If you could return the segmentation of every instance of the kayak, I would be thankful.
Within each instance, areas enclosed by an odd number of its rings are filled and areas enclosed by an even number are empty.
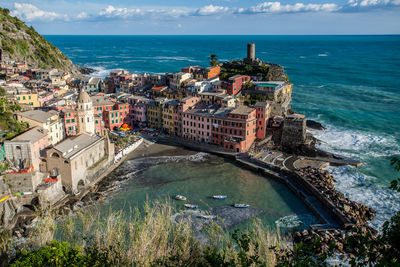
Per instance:
[[[247,204],[234,204],[234,207],[237,208],[247,208],[250,206]]]
[[[196,209],[198,206],[197,205],[189,204],[184,204],[185,207],[191,209]]]
[[[223,195],[215,195],[214,194],[213,199],[223,200],[227,198],[227,196]]]
[[[187,198],[181,195],[177,195],[174,197],[177,201],[178,200],[186,201],[187,199]]]

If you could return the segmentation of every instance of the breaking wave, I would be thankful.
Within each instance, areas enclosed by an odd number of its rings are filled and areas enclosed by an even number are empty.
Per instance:
[[[377,229],[396,212],[400,209],[400,196],[388,188],[389,184],[385,182],[379,184],[379,180],[385,177],[381,177],[373,176],[362,168],[357,168],[346,166],[340,167],[328,167],[328,169],[336,181],[335,187],[352,200],[364,203],[377,211],[375,218],[370,224]],[[322,141],[318,148],[337,154],[360,160],[362,162],[373,162],[379,159],[385,158],[389,158],[400,153],[400,145],[396,140],[394,136],[380,136],[364,132],[347,130],[345,129],[328,125],[326,131],[313,131],[313,135],[317,138]]]

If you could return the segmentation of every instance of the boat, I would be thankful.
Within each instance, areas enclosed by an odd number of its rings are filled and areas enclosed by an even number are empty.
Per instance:
[[[227,196],[223,195],[215,195],[214,194],[213,199],[223,200],[227,198]]]
[[[187,198],[181,195],[176,195],[174,198],[174,199],[179,200],[186,201],[187,199]]]
[[[234,204],[234,207],[237,208],[247,208],[250,206],[247,204]]]
[[[184,204],[185,207],[191,209],[196,209],[198,206],[197,205],[189,204]]]
[[[206,215],[202,214],[204,215],[199,215],[196,217],[204,219],[214,220],[218,217],[215,215]]]

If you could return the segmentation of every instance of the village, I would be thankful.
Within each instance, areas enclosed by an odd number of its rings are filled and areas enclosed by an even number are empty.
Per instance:
[[[2,133],[3,138],[1,160],[4,171],[2,179],[1,200],[5,211],[22,210],[27,208],[33,210],[36,206],[47,207],[58,203],[68,196],[80,194],[120,161],[124,155],[138,146],[143,139],[140,135],[169,137],[182,143],[198,144],[229,153],[237,154],[251,151],[255,153],[260,145],[271,145],[278,149],[289,150],[307,142],[305,117],[290,110],[292,85],[284,79],[277,81],[263,80],[263,76],[252,76],[245,74],[228,75],[221,72],[221,64],[212,58],[209,67],[189,66],[176,73],[163,75],[136,74],[123,70],[114,70],[104,79],[82,75],[78,76],[55,69],[31,69],[25,64],[2,58],[0,86],[4,89],[7,102],[16,104],[21,108],[12,115],[24,129],[17,133]],[[246,59],[233,63],[240,66],[265,67],[264,63],[255,57],[255,44],[248,44]]]

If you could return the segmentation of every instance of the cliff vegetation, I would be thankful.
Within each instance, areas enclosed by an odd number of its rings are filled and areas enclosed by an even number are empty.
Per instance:
[[[81,73],[84,69],[75,65],[58,49],[37,32],[32,26],[28,26],[22,21],[16,17],[10,16],[8,9],[0,8],[0,47],[2,50],[2,59],[9,58],[21,62],[25,62],[31,66],[45,69],[48,68],[54,68],[75,73]]]

